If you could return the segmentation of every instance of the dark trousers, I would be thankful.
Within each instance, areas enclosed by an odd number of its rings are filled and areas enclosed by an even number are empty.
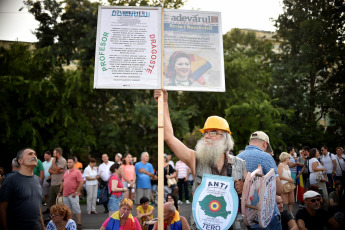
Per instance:
[[[100,188],[108,187],[108,181],[105,181],[101,180],[100,184]],[[108,203],[104,204],[103,205],[105,209],[105,211],[108,211],[108,207],[107,204]]]
[[[178,179],[178,186],[179,200],[183,201],[183,191],[184,189],[185,197],[186,201],[189,200],[189,190],[188,186],[189,184],[187,180],[186,182],[184,178],[181,179]]]
[[[327,188],[328,193],[332,192],[334,190],[333,187],[333,179],[332,174],[327,174],[328,180],[327,184],[326,182]]]

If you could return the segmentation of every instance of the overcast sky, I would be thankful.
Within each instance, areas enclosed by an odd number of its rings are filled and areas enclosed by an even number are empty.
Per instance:
[[[233,28],[250,29],[269,31],[276,31],[270,18],[277,19],[278,15],[282,13],[282,0],[189,0],[182,9],[209,11],[217,11],[222,13],[222,29],[224,34]],[[32,33],[38,25],[33,16],[24,9],[20,12],[18,11],[23,5],[23,0],[0,0],[0,40],[16,41],[14,40],[32,42],[37,40],[35,36]]]

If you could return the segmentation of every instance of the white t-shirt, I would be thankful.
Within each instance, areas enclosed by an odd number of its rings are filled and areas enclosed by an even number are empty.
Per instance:
[[[324,168],[320,162],[314,157],[315,158],[311,158],[309,161],[309,165],[310,177],[310,182],[311,186],[313,184],[317,184],[318,182],[316,180],[316,173],[317,172],[313,171],[312,166],[314,162],[317,162],[317,168]]]
[[[98,174],[97,169],[96,167],[92,167],[94,168],[92,169],[89,164],[85,169],[84,172],[85,180],[87,176],[88,177],[95,178],[95,180],[86,180],[85,185],[97,185],[98,183],[98,182],[96,178]]]
[[[342,175],[342,170],[345,171],[345,159],[344,161],[345,156],[343,154],[340,159],[339,159],[337,155],[336,155],[335,159],[336,159],[337,166],[336,171],[336,176],[345,176],[345,175]]]
[[[98,173],[103,181],[108,181],[111,175],[110,168],[114,163],[113,161],[108,161],[108,163],[107,164],[103,163],[99,166]]]
[[[322,154],[319,159],[326,170],[327,175],[328,174],[332,174],[333,170],[333,163],[332,161],[333,159],[336,160],[334,154],[330,154],[329,151],[325,157],[323,154]]]

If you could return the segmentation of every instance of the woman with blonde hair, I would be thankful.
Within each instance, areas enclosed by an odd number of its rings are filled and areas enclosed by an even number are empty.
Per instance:
[[[106,220],[102,225],[100,229],[101,230],[117,230],[121,229],[125,230],[129,229],[134,230],[141,230],[141,227],[139,222],[136,217],[132,216],[131,212],[133,208],[133,203],[130,199],[124,198],[120,201],[119,208],[119,210],[117,211],[112,215],[108,218]]]
[[[53,205],[50,209],[50,213],[51,219],[47,225],[46,230],[73,230],[77,229],[77,228],[76,224],[72,218],[72,214],[70,210],[66,205],[62,204],[55,204],[57,205]]]
[[[294,184],[294,180],[291,176],[291,173],[288,164],[290,160],[290,154],[289,154],[286,152],[282,152],[279,157],[280,163],[278,166],[278,171],[279,177],[283,185],[283,186],[288,183],[290,183]],[[288,205],[288,209],[291,214],[293,212],[294,194],[294,189],[290,190],[292,191],[287,192],[283,191],[283,193],[281,196],[284,206],[287,205]]]

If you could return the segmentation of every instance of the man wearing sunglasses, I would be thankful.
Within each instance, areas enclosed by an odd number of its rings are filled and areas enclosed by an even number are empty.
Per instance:
[[[237,157],[229,155],[229,151],[233,149],[234,143],[228,123],[225,119],[217,116],[212,116],[207,119],[204,125],[203,129],[201,129],[202,137],[197,144],[195,150],[189,148],[174,136],[174,132],[170,118],[168,104],[168,95],[167,91],[155,90],[154,95],[156,102],[163,91],[164,97],[164,140],[177,157],[189,167],[194,178],[194,183],[192,188],[193,194],[201,183],[203,174],[209,174],[225,176],[232,176],[235,180],[235,188],[238,194],[242,195],[243,183],[246,171],[245,161]],[[191,217],[192,229],[195,229],[195,224]]]
[[[306,229],[321,230],[328,226],[329,225],[329,221],[331,217],[327,211],[323,209],[320,208],[321,196],[320,194],[314,191],[310,190],[306,192],[305,192],[303,196],[303,197],[306,207],[299,209],[296,214],[296,218],[298,227],[303,230]]]

